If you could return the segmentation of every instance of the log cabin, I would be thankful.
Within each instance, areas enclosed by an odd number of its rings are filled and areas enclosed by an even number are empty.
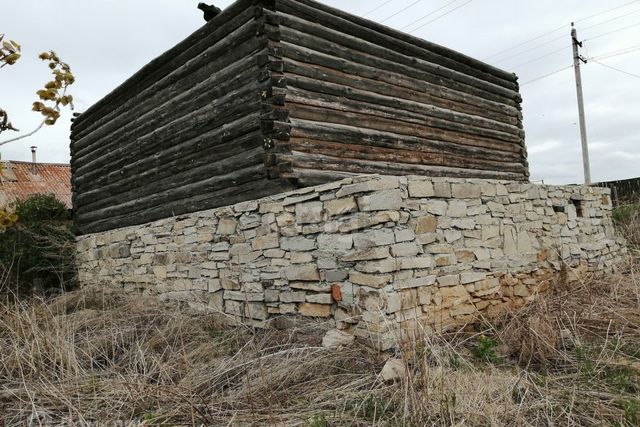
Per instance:
[[[238,0],[183,41],[152,61],[74,120],[71,136],[73,203],[75,220],[81,233],[92,233],[222,206],[360,174],[377,174],[469,177],[527,181],[529,176],[517,76],[442,46],[310,0]]]

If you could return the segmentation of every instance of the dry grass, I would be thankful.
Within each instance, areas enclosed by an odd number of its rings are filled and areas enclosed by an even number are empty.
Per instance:
[[[126,425],[291,425],[315,427],[333,426],[514,425],[608,425],[629,426],[640,425],[640,280],[636,263],[630,263],[622,275],[565,289],[544,297],[525,310],[479,327],[419,338],[402,354],[410,372],[404,381],[384,384],[376,376],[389,356],[359,344],[333,351],[320,347],[323,323],[305,323],[287,331],[264,331],[225,325],[218,316],[191,313],[178,307],[170,307],[142,297],[130,298],[117,292],[89,289],[64,295],[48,302],[8,303],[0,308],[0,425],[81,425],[119,421]]]

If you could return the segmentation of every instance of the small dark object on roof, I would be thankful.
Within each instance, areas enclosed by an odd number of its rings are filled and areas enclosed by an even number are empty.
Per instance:
[[[202,10],[204,13],[204,18],[207,22],[214,18],[215,17],[220,13],[221,13],[221,9],[213,5],[208,5],[202,2],[198,4],[198,9]]]

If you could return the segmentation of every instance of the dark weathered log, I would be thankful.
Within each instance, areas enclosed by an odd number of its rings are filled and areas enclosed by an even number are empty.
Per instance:
[[[114,175],[108,172],[119,172],[123,178],[141,172],[138,166],[152,167],[157,161],[164,162],[173,156],[180,157],[206,146],[215,146],[234,140],[238,136],[260,129],[260,112],[249,110],[257,108],[256,104],[246,104],[235,111],[230,111],[228,115],[221,117],[219,122],[195,120],[187,125],[179,127],[171,131],[168,135],[174,135],[176,139],[167,138],[166,132],[159,136],[162,140],[155,146],[153,137],[146,141],[141,141],[141,150],[134,150],[129,146],[124,146],[111,160],[99,159],[94,168],[83,169],[79,168],[74,183],[79,190],[85,191],[98,188],[106,183],[108,179]],[[105,174],[107,178],[103,178],[100,176]],[[213,163],[216,159],[210,159]]]
[[[196,195],[183,200],[174,200],[159,206],[96,221],[89,222],[79,221],[85,224],[81,228],[81,233],[90,233],[143,223],[196,211],[206,210],[221,206],[229,205],[239,202],[263,197],[294,189],[293,185],[286,181],[279,182],[265,179],[263,170],[257,169],[252,169],[245,171],[235,171],[229,174],[225,183],[216,190]]]
[[[358,144],[391,148],[396,147],[404,149],[428,152],[434,151],[447,152],[455,154],[481,156],[490,160],[511,162],[518,161],[522,158],[521,153],[514,151],[498,151],[482,147],[468,146],[431,139],[427,139],[421,136],[399,135],[392,132],[363,128],[355,124],[351,125],[343,125],[324,123],[319,123],[307,120],[291,118],[292,129],[291,138],[314,139],[351,144]]]
[[[423,39],[403,32],[364,18],[359,17],[313,0],[297,0],[298,2],[319,10],[323,11],[330,15],[352,22],[358,25],[370,28],[375,31],[395,39],[401,40],[411,45],[414,45],[435,53],[443,57],[465,64],[469,66],[497,76],[509,81],[514,81],[518,78],[511,72],[496,67],[453,50]],[[342,22],[335,20],[338,30]]]
[[[294,151],[291,155],[285,154],[279,155],[282,163],[288,163],[291,167],[291,172],[282,173],[284,178],[293,178],[304,175],[304,169],[310,169],[314,170],[320,167],[325,170],[332,170],[357,174],[369,174],[373,173],[399,175],[422,175],[439,177],[443,176],[454,177],[478,177],[490,179],[523,180],[524,178],[522,174],[497,171],[472,170],[452,167],[433,166],[370,161],[355,159],[345,159],[330,156],[310,154]]]
[[[412,101],[359,90],[355,90],[337,85],[331,85],[331,92],[344,94],[341,96],[329,94],[323,89],[327,86],[320,85],[314,80],[288,76],[290,83],[287,93],[287,100],[294,103],[303,103],[346,111],[356,111],[409,122],[422,123],[445,129],[456,130],[505,140],[520,143],[522,139],[522,131],[518,128],[469,114],[461,113],[434,106],[421,102]],[[301,90],[297,86],[305,86],[316,91]]]
[[[266,48],[265,44],[255,37],[255,25],[249,22],[237,30],[239,34],[234,34],[221,41],[212,48],[213,52],[209,52],[193,59],[167,75],[164,79],[157,82],[141,92],[127,97],[127,101],[119,106],[114,106],[110,112],[96,121],[95,125],[83,132],[73,132],[73,138],[76,142],[78,153],[89,146],[96,136],[99,137],[123,125],[128,115],[123,113],[134,111],[139,115],[146,113],[170,100],[178,94],[191,91],[194,87],[212,74],[223,73],[229,67],[257,51]],[[210,61],[209,55],[221,55],[220,61]]]
[[[285,71],[300,68],[318,67],[325,71],[330,70],[336,70],[344,74],[382,82],[398,87],[422,93],[438,102],[445,101],[464,104],[481,109],[486,109],[510,116],[517,117],[518,109],[500,102],[493,101],[484,97],[482,92],[474,89],[472,94],[463,91],[470,88],[458,83],[450,82],[451,89],[442,84],[442,79],[415,68],[379,59],[375,65],[365,65],[354,61],[356,54],[348,59],[341,58],[292,44],[287,42],[282,42],[283,47],[286,51]],[[309,73],[314,71],[305,71]]]
[[[461,54],[451,51],[451,56],[443,56],[416,44],[403,41],[396,34],[390,36],[364,25],[359,25],[347,19],[322,11],[319,7],[308,6],[296,0],[279,0],[276,7],[277,11],[281,16],[287,14],[296,18],[316,23],[319,27],[339,31],[343,36],[361,40],[363,42],[379,45],[407,56],[419,58],[445,68],[457,71],[461,73],[481,80],[490,82],[498,86],[518,91],[518,87],[515,76],[504,71],[496,69],[489,71],[486,67],[484,71],[476,67],[470,66],[463,62],[457,61],[451,57],[463,58]],[[285,17],[281,17],[283,25],[290,25]]]
[[[75,154],[76,161],[83,166],[97,159],[103,159],[116,148],[136,141],[139,147],[154,134],[162,135],[165,130],[170,129],[180,130],[182,126],[191,125],[197,112],[201,114],[198,118],[223,124],[220,119],[236,109],[251,103],[260,96],[260,93],[268,84],[257,82],[254,78],[256,74],[250,67],[246,73],[237,73],[235,78],[227,74],[216,77],[214,81],[201,87],[196,87],[195,92],[191,92],[184,97],[179,97],[175,104],[168,105],[155,109],[155,117],[149,117],[147,121],[137,122],[138,127],[133,126],[124,126],[120,129],[109,134],[109,142],[93,150]],[[175,135],[165,133],[164,139],[174,139]],[[103,141],[106,137],[102,137],[98,141]]]
[[[114,103],[122,103],[127,97],[127,93],[137,93],[164,77],[167,72],[171,72],[190,59],[198,56],[204,51],[209,48],[217,41],[225,37],[243,23],[247,22],[255,15],[254,0],[238,0],[228,7],[219,15],[174,47],[150,62],[110,93],[80,115],[74,123],[73,130],[79,132],[96,122],[96,117],[103,115],[105,110],[111,110]]]
[[[220,127],[227,131],[227,138],[232,139],[234,135],[233,130],[235,121],[249,116],[258,112],[260,107],[257,103],[245,102],[254,96],[251,92],[247,95],[236,99],[231,103],[224,105],[217,105],[207,106],[178,119],[134,141],[125,141],[106,153],[87,162],[83,162],[77,169],[77,173],[90,175],[93,170],[108,165],[120,167],[127,163],[129,159],[150,156],[179,142],[195,138],[199,135],[213,129]]]
[[[173,150],[176,156],[169,155],[168,151],[163,152],[162,155],[136,162],[129,166],[125,167],[129,173],[121,174],[117,172],[109,174],[102,185],[94,186],[93,190],[84,191],[77,199],[78,205],[86,209],[95,209],[112,203],[112,198],[116,197],[119,202],[129,201],[128,196],[134,196],[139,192],[152,191],[159,185],[163,188],[167,188],[171,182],[180,179],[187,180],[186,175],[180,175],[201,168],[211,166],[218,163],[226,165],[226,159],[262,146],[262,133],[257,129],[245,135],[239,135],[233,140],[218,144],[202,141],[198,144],[190,147],[188,151]],[[135,189],[136,193],[130,191]]]
[[[289,109],[291,119],[298,118],[323,123],[346,125],[357,123],[359,127],[393,133],[399,135],[405,135],[437,140],[464,145],[494,149],[501,151],[521,152],[522,148],[519,143],[508,142],[486,138],[476,135],[471,135],[461,132],[447,131],[424,125],[410,123],[362,114],[324,109],[298,104]]]
[[[286,145],[291,152],[297,151],[312,154],[316,153],[335,157],[359,159],[400,163],[447,166],[470,169],[489,170],[501,170],[507,172],[524,173],[527,168],[520,162],[497,161],[469,156],[462,156],[448,152],[438,152],[423,150],[414,150],[396,147],[391,148],[369,145],[348,144],[309,139],[294,138],[282,144]]]
[[[87,222],[110,216],[116,216],[121,213],[150,208],[167,203],[167,201],[181,200],[195,194],[203,194],[220,188],[223,184],[233,180],[230,176],[229,171],[239,171],[250,170],[260,175],[264,175],[264,168],[262,164],[263,149],[258,147],[246,152],[227,158],[225,162],[213,163],[204,167],[189,171],[177,177],[171,182],[165,183],[166,187],[158,185],[151,191],[132,189],[130,194],[137,197],[128,197],[129,201],[121,202],[117,199],[113,201],[106,207],[100,209],[86,210],[82,207],[77,210],[78,216]]]
[[[374,64],[381,59],[411,67],[429,74],[433,78],[440,78],[443,86],[452,86],[456,83],[461,88],[470,93],[474,90],[482,93],[484,97],[516,107],[520,99],[518,92],[495,85],[491,83],[438,66],[414,57],[409,57],[379,46],[370,44],[361,44],[356,40],[346,38],[340,39],[335,31],[331,34],[336,41],[327,40],[319,36],[311,35],[304,32],[282,26],[282,42],[304,47],[309,49],[347,59],[353,58],[354,61],[368,65]]]

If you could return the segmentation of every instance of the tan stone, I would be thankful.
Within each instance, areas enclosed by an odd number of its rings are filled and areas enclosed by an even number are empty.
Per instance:
[[[417,218],[416,223],[416,231],[415,229],[416,234],[432,233],[436,231],[438,225],[438,221],[436,217],[432,215],[428,215]]]
[[[218,224],[217,234],[222,235],[230,235],[235,233],[238,223],[236,219],[232,218],[221,218]]]
[[[452,197],[457,198],[472,199],[481,197],[481,189],[480,185],[468,183],[452,183]]]
[[[331,312],[332,306],[330,305],[319,304],[309,303],[303,303],[298,305],[298,311],[300,315],[307,317],[331,317]]]
[[[354,284],[376,288],[380,288],[383,287],[392,281],[393,277],[387,274],[379,275],[366,274],[357,272],[351,272],[349,276],[350,282]]]
[[[331,217],[336,216],[343,215],[355,212],[358,210],[358,207],[354,197],[349,197],[347,198],[335,199],[324,202],[324,206],[328,216]]]
[[[279,238],[278,234],[274,234],[270,234],[255,238],[252,242],[252,248],[255,250],[261,250],[279,248]]]

